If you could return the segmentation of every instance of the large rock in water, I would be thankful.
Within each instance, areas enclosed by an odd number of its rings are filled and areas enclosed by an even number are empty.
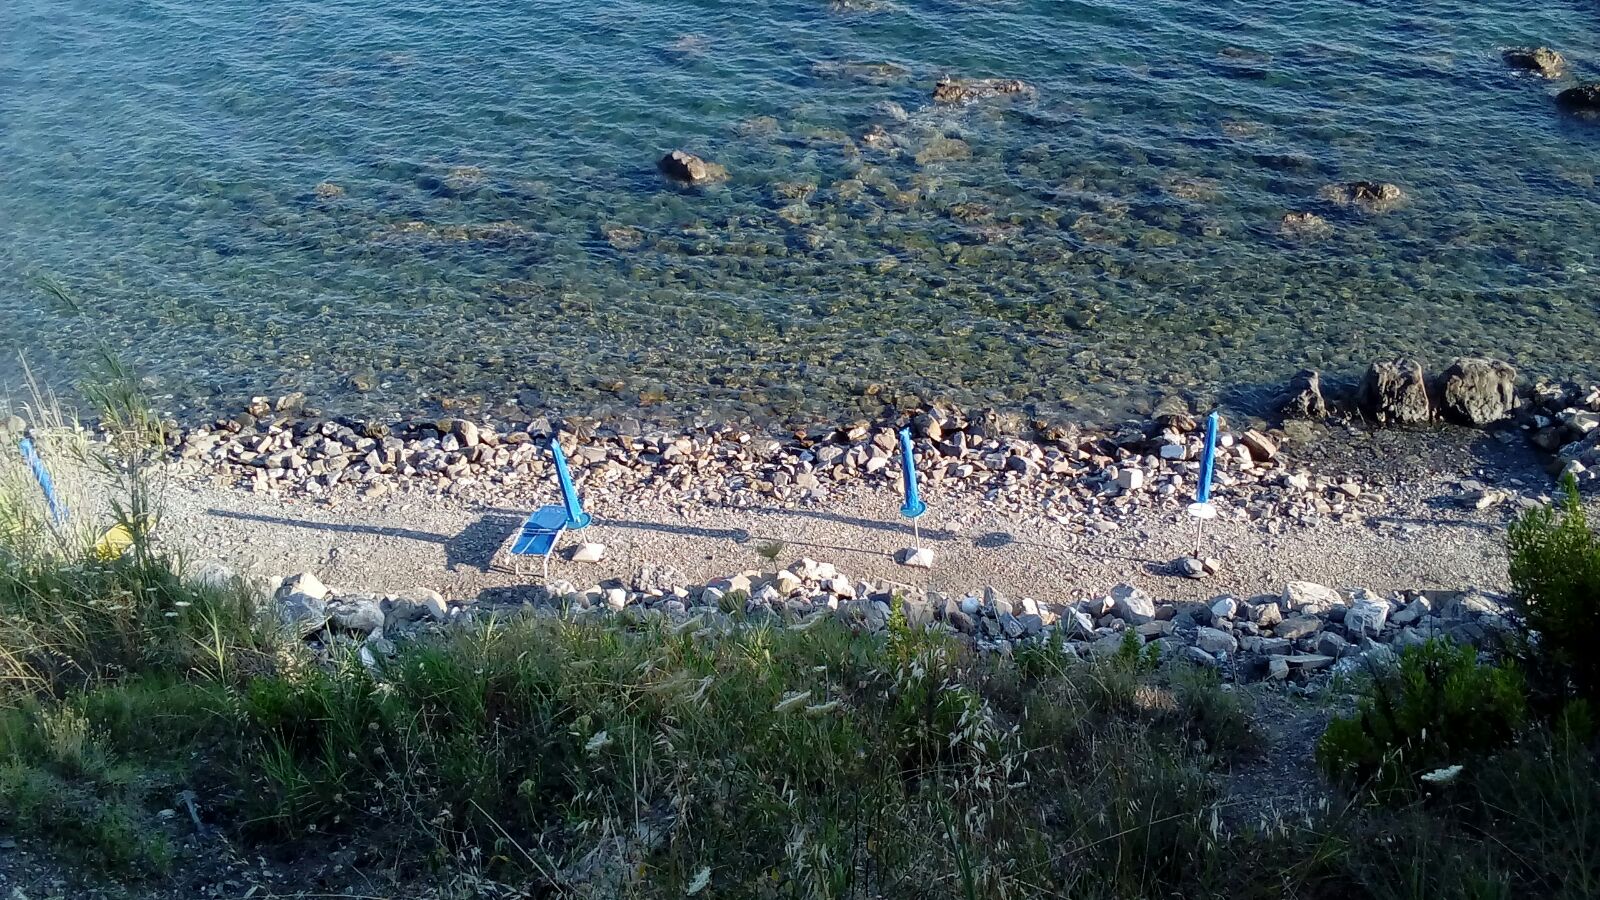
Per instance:
[[[1290,383],[1287,397],[1281,409],[1283,415],[1290,418],[1323,419],[1328,416],[1328,408],[1322,392],[1319,372],[1312,369],[1305,369],[1296,374]]]
[[[1401,203],[1404,199],[1404,192],[1396,185],[1385,182],[1363,181],[1353,181],[1345,183],[1328,185],[1322,189],[1321,196],[1341,206],[1354,206],[1367,212],[1375,213],[1388,211]]]
[[[1360,390],[1361,407],[1381,422],[1414,424],[1427,422],[1431,417],[1432,409],[1421,364],[1413,359],[1401,358],[1396,360],[1374,362],[1367,372]]]
[[[1512,68],[1534,72],[1546,78],[1554,78],[1560,75],[1564,67],[1564,59],[1560,53],[1550,48],[1542,47],[1515,47],[1504,50],[1502,54],[1503,60]]]
[[[947,76],[936,83],[933,94],[935,102],[947,104],[954,104],[1009,95],[1033,94],[1033,88],[1023,81],[1012,79],[974,79],[968,80],[951,78]]]
[[[690,184],[703,184],[723,180],[727,175],[726,169],[722,166],[682,150],[673,150],[661,159],[658,165],[663,174],[674,180]]]
[[[1556,98],[1558,105],[1568,112],[1588,117],[1600,116],[1600,82],[1589,82],[1561,91]]]
[[[1517,404],[1516,387],[1516,369],[1502,361],[1477,358],[1457,358],[1440,378],[1440,393],[1442,412],[1452,419],[1466,425],[1481,427],[1507,418]]]

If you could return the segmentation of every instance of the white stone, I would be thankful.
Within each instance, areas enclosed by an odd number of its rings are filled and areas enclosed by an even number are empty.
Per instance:
[[[413,589],[395,595],[395,604],[407,604],[418,612],[410,617],[415,619],[415,615],[426,615],[437,621],[445,621],[449,616],[449,605],[439,593],[429,588],[422,587]],[[547,585],[548,590],[554,591],[554,585]]]
[[[792,595],[804,585],[799,576],[786,570],[780,570],[774,577],[773,583],[776,590],[785,597]]]
[[[897,561],[904,566],[927,569],[931,569],[935,560],[934,552],[927,548],[906,548],[897,553]]]
[[[300,594],[316,600],[325,600],[329,593],[327,589],[314,573],[308,571],[293,575],[285,579],[277,590],[280,596],[286,596],[292,594]]]
[[[1172,443],[1163,445],[1159,450],[1160,457],[1165,460],[1183,460],[1186,455],[1186,448],[1181,444]]]
[[[1155,608],[1153,600],[1136,588],[1126,584],[1119,584],[1112,589],[1111,596],[1113,603],[1113,614],[1124,621],[1134,625],[1139,625],[1152,621],[1155,616]]]
[[[1381,633],[1389,615],[1389,605],[1385,602],[1366,599],[1361,599],[1354,604],[1346,611],[1343,623],[1346,630],[1352,637],[1377,637]]]
[[[628,605],[629,597],[628,593],[625,589],[618,587],[612,587],[605,590],[605,601],[607,606],[614,611],[619,611]]]
[[[570,559],[575,562],[588,563],[597,563],[605,558],[607,549],[603,544],[591,542],[586,542],[578,544]]]
[[[1213,616],[1218,619],[1228,620],[1233,618],[1236,614],[1238,609],[1238,603],[1233,597],[1224,596],[1218,598],[1211,604],[1210,608]]]
[[[1082,611],[1070,608],[1064,611],[1062,621],[1062,627],[1066,632],[1068,636],[1090,637],[1094,635],[1094,621],[1089,615]]]
[[[1116,477],[1117,486],[1125,491],[1136,491],[1144,487],[1145,475],[1142,469],[1136,468],[1125,468],[1119,470]]]
[[[235,580],[237,576],[233,569],[220,561],[214,559],[205,561],[190,569],[189,578],[191,582],[202,587],[220,590],[228,588]]]
[[[1344,598],[1336,591],[1322,585],[1310,582],[1294,581],[1287,584],[1283,595],[1285,607],[1292,612],[1312,612],[1320,614],[1333,607],[1345,605]]]
[[[342,629],[363,634],[370,634],[381,631],[385,623],[385,617],[377,601],[370,598],[357,598],[328,604],[327,610],[332,621]]]
[[[1230,633],[1214,628],[1203,626],[1197,629],[1196,642],[1197,647],[1209,654],[1225,653],[1230,654],[1236,652],[1238,646],[1237,641]]]
[[[1405,626],[1412,625],[1424,618],[1430,610],[1428,602],[1425,598],[1419,598],[1389,616],[1389,621],[1398,626]]]
[[[281,597],[278,606],[278,616],[285,629],[299,638],[305,638],[321,630],[328,622],[328,615],[325,602],[320,598],[296,591]]]

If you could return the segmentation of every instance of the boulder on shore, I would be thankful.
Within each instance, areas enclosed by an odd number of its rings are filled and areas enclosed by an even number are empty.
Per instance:
[[[1533,72],[1547,78],[1557,78],[1564,69],[1565,60],[1559,52],[1547,47],[1516,47],[1504,49],[1502,57],[1506,64],[1513,68]]]
[[[1443,414],[1462,424],[1481,427],[1506,419],[1517,405],[1516,382],[1517,373],[1513,367],[1501,361],[1478,358],[1457,358],[1441,376],[1439,393]]]
[[[1288,418],[1295,418],[1320,420],[1328,417],[1328,407],[1322,392],[1319,372],[1312,369],[1304,369],[1295,375],[1289,385],[1288,394],[1281,408],[1282,414]]]
[[[674,180],[695,185],[710,183],[722,180],[727,177],[727,171],[723,166],[682,150],[673,150],[660,159],[658,165],[663,174]]]
[[[1401,358],[1393,360],[1374,362],[1368,369],[1360,390],[1360,406],[1382,423],[1418,424],[1429,421],[1433,412],[1421,363],[1413,359]]]

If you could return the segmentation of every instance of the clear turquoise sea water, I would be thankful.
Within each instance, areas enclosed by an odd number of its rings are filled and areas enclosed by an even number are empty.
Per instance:
[[[1595,373],[1600,319],[1600,128],[1561,117],[1551,98],[1574,77],[1600,77],[1600,11],[1591,0],[1439,2],[1424,0],[897,0],[835,8],[826,0],[625,0],[565,3],[457,0],[6,0],[0,7],[0,343],[10,384],[15,349],[49,377],[69,381],[97,340],[107,339],[186,410],[220,409],[249,394],[304,389],[327,410],[430,412],[444,404],[491,409],[788,419],[876,412],[885,399],[937,398],[1084,418],[1118,415],[1166,392],[1239,402],[1304,365],[1353,370],[1378,353],[1498,353],[1539,374]],[[931,103],[932,84],[943,74],[1024,78],[1035,96],[952,109]],[[1341,209],[1316,196],[1325,183],[1374,178],[1401,184],[1409,200],[1383,216]],[[732,178],[708,190],[678,190],[655,173],[656,157],[681,146],[726,164]],[[1504,67],[1500,47],[1547,42],[1569,57],[1570,79],[1551,82]],[[50,305],[29,280],[43,272],[69,286],[92,310],[81,319]],[[1319,212],[1334,228],[1322,239],[1285,238],[1278,225],[1289,211]],[[873,147],[861,139],[876,124],[890,135]]]

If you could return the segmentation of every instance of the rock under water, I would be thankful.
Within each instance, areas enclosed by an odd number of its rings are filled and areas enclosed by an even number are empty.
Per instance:
[[[661,171],[671,179],[690,184],[704,184],[724,180],[727,176],[727,171],[723,166],[682,150],[674,150],[662,157],[658,165]]]
[[[1533,72],[1547,78],[1557,78],[1565,68],[1565,60],[1560,53],[1547,47],[1516,47],[1503,50],[1502,56],[1507,65],[1513,68]]]

